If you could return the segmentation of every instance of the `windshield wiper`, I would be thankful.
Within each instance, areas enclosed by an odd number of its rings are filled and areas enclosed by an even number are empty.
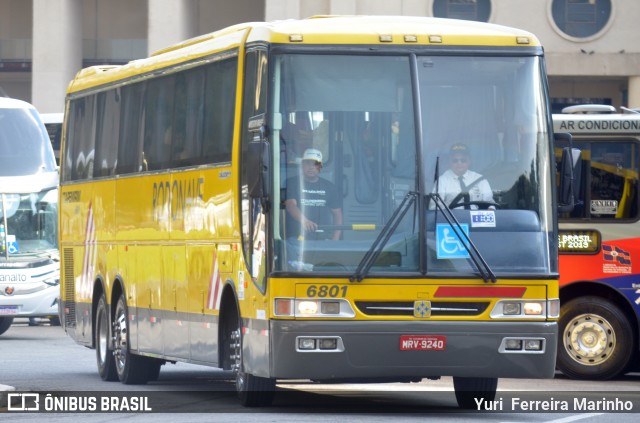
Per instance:
[[[417,192],[409,192],[404,198],[401,203],[396,209],[378,236],[360,262],[354,274],[349,278],[350,282],[361,282],[366,276],[373,265],[377,260],[384,247],[406,214],[409,209],[417,200],[419,196]]]
[[[465,241],[465,245],[471,259],[478,270],[484,282],[497,282],[497,279],[495,275],[488,264],[482,256],[480,252],[467,233],[463,229],[460,223],[455,216],[452,211],[447,205],[442,198],[437,192],[426,195],[429,199],[434,201],[437,210],[441,211],[446,221],[451,227],[458,238]]]

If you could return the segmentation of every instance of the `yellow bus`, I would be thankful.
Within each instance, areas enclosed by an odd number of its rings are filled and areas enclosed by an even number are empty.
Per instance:
[[[100,377],[133,385],[156,379],[164,361],[188,362],[232,370],[241,402],[250,407],[270,404],[278,380],[307,379],[319,382],[412,381],[451,375],[458,404],[476,408],[475,398],[494,399],[499,378],[553,378],[557,346],[558,290],[557,237],[551,120],[542,47],[534,35],[520,30],[474,22],[414,17],[337,16],[237,25],[178,44],[124,65],[84,68],[69,85],[65,113],[60,184],[61,314],[65,331],[80,344],[95,348]],[[471,165],[465,185],[454,199],[446,201],[447,167],[454,164]],[[478,197],[481,187],[489,187],[488,197]]]

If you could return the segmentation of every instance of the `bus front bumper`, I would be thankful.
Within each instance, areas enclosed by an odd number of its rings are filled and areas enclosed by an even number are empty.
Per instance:
[[[38,283],[31,284],[27,287],[11,284],[0,284],[0,316],[7,317],[45,317],[58,315],[58,298],[60,294],[60,290],[59,285],[48,285],[39,281]]]
[[[368,378],[420,378],[444,376],[525,378],[550,378],[554,377],[557,342],[557,322],[441,322],[371,321],[367,322],[323,321],[285,321],[273,320],[271,324],[271,377],[282,379],[306,379],[329,380]],[[535,348],[536,343],[541,349],[525,349],[525,345]]]

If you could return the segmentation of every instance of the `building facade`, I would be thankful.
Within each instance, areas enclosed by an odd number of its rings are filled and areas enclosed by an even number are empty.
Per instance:
[[[97,64],[119,64],[146,56],[150,53],[177,42],[240,22],[284,19],[333,14],[408,15],[445,17],[482,21],[526,29],[539,37],[545,48],[554,112],[567,105],[589,102],[611,104],[615,106],[640,107],[640,45],[637,41],[640,36],[640,0],[303,0],[141,0],[0,0],[0,94],[32,102],[41,112],[62,112],[67,84],[81,67]]]

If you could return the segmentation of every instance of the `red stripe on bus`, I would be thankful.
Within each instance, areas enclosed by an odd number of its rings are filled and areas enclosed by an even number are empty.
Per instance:
[[[526,287],[493,287],[489,286],[485,287],[476,287],[458,286],[452,287],[447,286],[443,287],[439,287],[433,297],[486,297],[521,298],[526,291]]]

